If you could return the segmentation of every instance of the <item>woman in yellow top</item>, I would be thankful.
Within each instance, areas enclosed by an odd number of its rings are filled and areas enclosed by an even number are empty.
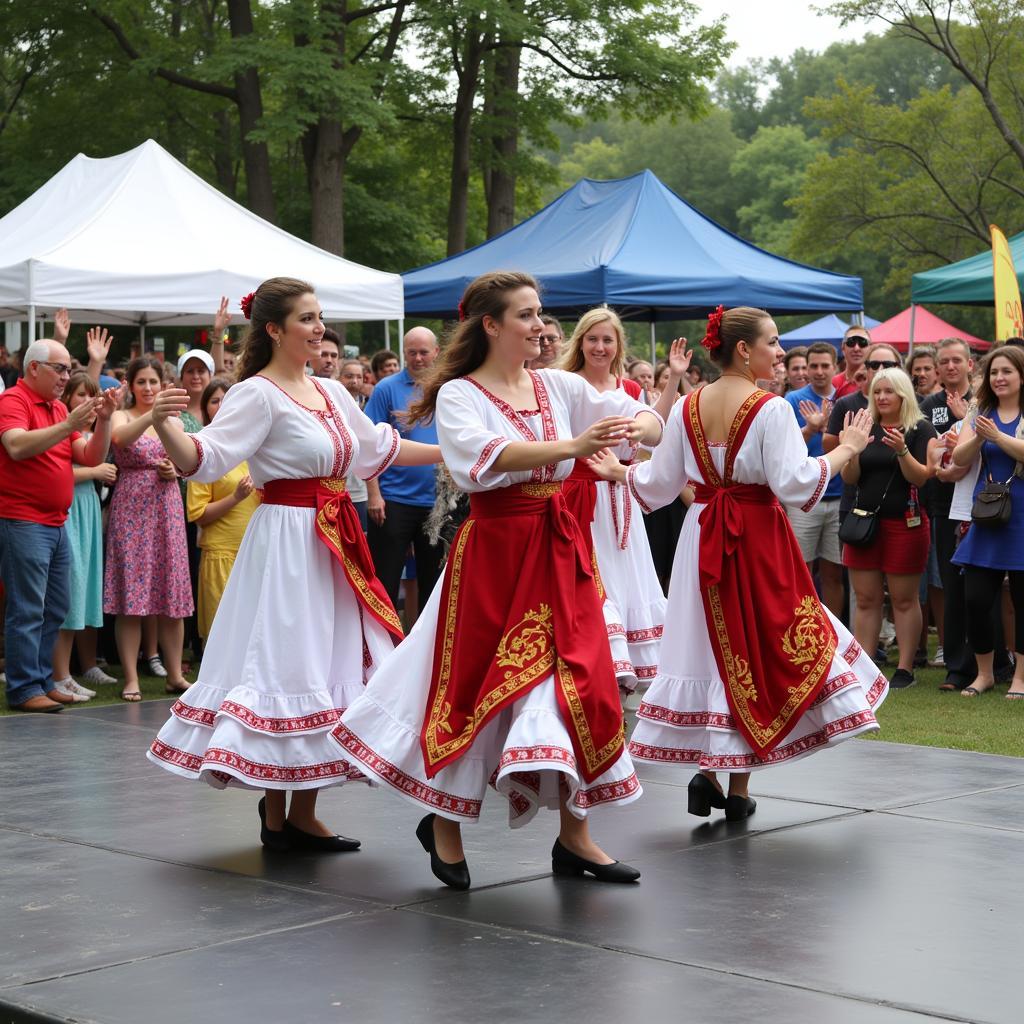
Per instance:
[[[242,463],[213,483],[188,482],[187,491],[187,518],[200,527],[198,545],[201,550],[198,587],[198,631],[203,640],[207,638],[249,520],[260,502],[259,493],[255,492],[246,462]],[[206,387],[201,397],[200,407],[204,426],[212,421],[231,382],[222,378],[214,378]]]

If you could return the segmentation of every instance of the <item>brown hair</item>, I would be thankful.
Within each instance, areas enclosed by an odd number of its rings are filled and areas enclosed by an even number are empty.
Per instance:
[[[977,389],[976,396],[978,411],[986,416],[998,407],[998,400],[991,388],[989,380],[989,373],[992,362],[997,358],[1001,357],[1009,361],[1017,371],[1021,379],[1021,390],[1018,397],[1019,408],[1024,412],[1024,350],[1016,346],[1007,346],[1003,345],[992,349],[982,360],[979,367],[981,379]]]
[[[84,384],[88,394],[91,398],[100,395],[100,388],[96,381],[85,371],[75,371],[69,378],[62,395],[62,403],[70,408],[69,403],[72,396]]]
[[[398,354],[392,350],[387,349],[376,352],[370,359],[370,368],[375,377],[379,377],[384,364],[390,360],[400,362]]]
[[[740,306],[725,310],[723,314],[719,329],[720,344],[710,354],[711,360],[720,367],[726,367],[731,364],[735,348],[740,341],[747,341],[750,345],[760,333],[762,322],[772,318],[766,310],[753,307]]]
[[[447,381],[466,376],[482,365],[490,351],[490,342],[483,325],[485,315],[497,320],[502,319],[508,307],[509,293],[527,287],[539,291],[537,281],[529,274],[513,271],[496,271],[478,277],[467,286],[460,304],[461,319],[454,326],[441,353],[430,368],[422,386],[422,397],[409,408],[408,423],[431,420],[435,412],[438,392]]]
[[[239,382],[256,374],[270,362],[273,354],[273,342],[266,329],[269,322],[281,326],[291,312],[296,299],[305,294],[314,294],[314,289],[309,283],[289,277],[275,277],[262,282],[253,295],[248,328],[241,342],[240,355],[236,376]]]
[[[134,405],[133,387],[135,378],[145,369],[151,369],[155,371],[160,379],[162,386],[164,378],[164,362],[152,355],[141,355],[132,360],[128,365],[125,374],[125,380],[127,384],[127,392],[125,400],[125,406],[130,407]]]
[[[231,386],[233,382],[227,378],[219,377],[214,377],[204,389],[200,399],[201,416],[204,425],[210,425],[211,419],[208,414],[208,406],[210,401],[218,390],[222,390],[225,394]]]
[[[837,352],[835,346],[828,342],[814,342],[807,348],[806,353],[808,362],[812,354],[826,354],[830,356],[834,364],[837,359]]]
[[[790,362],[796,358],[802,358],[806,359],[808,354],[808,350],[806,346],[796,346],[785,353],[784,360],[784,365],[788,371]]]
[[[909,374],[917,360],[924,358],[930,359],[934,365],[937,365],[936,352],[932,347],[915,347],[913,352],[906,361],[906,368]]]
[[[626,340],[622,323],[617,313],[608,306],[598,306],[583,314],[573,331],[566,348],[556,367],[571,372],[579,372],[585,367],[585,359],[582,348],[583,337],[601,323],[610,323],[618,341],[617,351],[609,366],[610,373],[617,378],[622,377],[626,371]]]
[[[331,328],[325,326],[324,331],[322,336],[322,340],[334,343],[340,353],[342,349],[342,343],[339,334]]]

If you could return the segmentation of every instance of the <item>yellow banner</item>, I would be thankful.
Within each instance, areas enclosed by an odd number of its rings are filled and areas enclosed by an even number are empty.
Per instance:
[[[993,255],[994,290],[995,306],[995,340],[1000,343],[1008,338],[1024,336],[1024,321],[1019,284],[1008,242],[1002,231],[994,225],[990,225]]]

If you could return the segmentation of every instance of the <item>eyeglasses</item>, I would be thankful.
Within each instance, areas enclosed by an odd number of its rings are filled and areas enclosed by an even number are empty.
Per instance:
[[[38,365],[43,365],[48,367],[52,370],[59,376],[64,376],[71,377],[72,369],[69,365],[61,363],[44,361],[38,361]]]
[[[541,344],[553,345],[557,344],[561,337],[557,335],[544,335],[542,334],[539,339]]]
[[[853,347],[866,348],[870,345],[870,341],[867,339],[859,336],[855,336],[845,340],[842,344],[846,347]]]
[[[900,365],[898,361],[880,360],[869,360],[866,364],[869,369],[876,371],[882,369],[895,368]]]

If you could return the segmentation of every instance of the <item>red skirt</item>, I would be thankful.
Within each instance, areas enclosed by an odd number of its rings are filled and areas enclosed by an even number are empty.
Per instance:
[[[843,564],[846,568],[897,574],[921,574],[926,567],[930,544],[930,524],[927,514],[921,510],[921,525],[909,528],[904,517],[894,518],[880,518],[875,539],[871,545],[862,547],[843,544]]]

